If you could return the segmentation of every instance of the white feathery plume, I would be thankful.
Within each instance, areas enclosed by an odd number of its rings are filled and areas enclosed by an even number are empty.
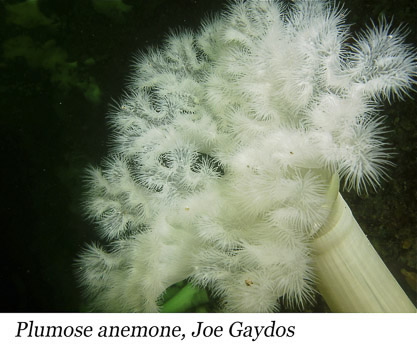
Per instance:
[[[199,32],[172,32],[161,48],[149,50],[135,57],[135,71],[130,79],[128,90],[111,112],[111,124],[114,130],[112,153],[100,168],[92,168],[88,171],[87,216],[96,222],[105,246],[91,245],[82,253],[78,262],[81,283],[95,310],[153,312],[159,310],[161,298],[168,287],[186,278],[196,285],[209,288],[221,299],[224,310],[235,312],[269,312],[279,310],[281,303],[301,307],[313,299],[315,278],[311,240],[327,218],[326,194],[330,176],[336,172],[344,179],[345,187],[359,192],[378,187],[386,176],[385,169],[390,163],[390,150],[385,139],[383,119],[377,115],[381,100],[404,96],[413,87],[417,74],[416,50],[404,43],[405,32],[384,21],[369,27],[349,44],[350,33],[345,21],[345,10],[326,1],[295,1],[290,7],[279,1],[232,1],[223,14],[204,21]]]

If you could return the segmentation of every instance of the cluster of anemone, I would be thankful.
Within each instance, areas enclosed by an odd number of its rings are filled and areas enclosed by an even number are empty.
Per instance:
[[[291,6],[278,1],[234,1],[222,14],[206,19],[198,32],[185,31],[171,34],[161,48],[151,49],[135,57],[135,69],[126,93],[112,113],[113,150],[101,167],[89,169],[86,208],[89,217],[97,224],[103,243],[90,245],[81,255],[79,262],[80,280],[95,310],[153,312],[158,310],[165,290],[178,281],[187,280],[199,287],[209,288],[221,301],[220,307],[225,311],[252,312],[277,311],[282,303],[301,306],[313,299],[315,278],[311,240],[327,218],[326,194],[331,175],[338,172],[346,188],[361,192],[379,185],[386,175],[385,169],[390,163],[390,153],[379,108],[383,100],[404,96],[412,86],[416,75],[415,50],[404,42],[404,30],[391,28],[390,22],[382,21],[353,37],[345,23],[346,10],[323,1],[295,1]]]

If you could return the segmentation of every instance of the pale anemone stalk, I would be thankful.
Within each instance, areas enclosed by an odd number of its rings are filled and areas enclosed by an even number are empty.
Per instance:
[[[378,187],[386,177],[385,169],[390,163],[390,149],[387,145],[383,120],[377,115],[382,100],[404,97],[414,84],[417,69],[415,50],[404,42],[404,31],[383,20],[354,37],[345,23],[346,10],[325,1],[294,1],[290,7],[279,1],[233,1],[224,13],[205,21],[197,34],[190,31],[171,34],[161,49],[152,49],[138,56],[128,90],[111,117],[114,134],[113,151],[102,167],[89,169],[86,209],[90,218],[96,222],[105,245],[90,245],[81,255],[79,262],[80,280],[94,310],[152,312],[159,311],[166,288],[185,279],[196,286],[210,289],[221,301],[223,310],[230,312],[276,312],[282,303],[302,307],[313,300],[316,284],[333,311],[388,312],[414,312],[415,308],[372,248],[338,192],[340,177],[344,187],[359,192]]]

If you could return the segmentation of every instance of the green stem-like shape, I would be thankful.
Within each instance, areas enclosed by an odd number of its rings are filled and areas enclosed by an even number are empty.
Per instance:
[[[209,299],[206,291],[192,286],[191,284],[186,284],[182,289],[170,299],[162,305],[160,312],[167,313],[185,312],[190,309],[201,305],[207,303]]]

